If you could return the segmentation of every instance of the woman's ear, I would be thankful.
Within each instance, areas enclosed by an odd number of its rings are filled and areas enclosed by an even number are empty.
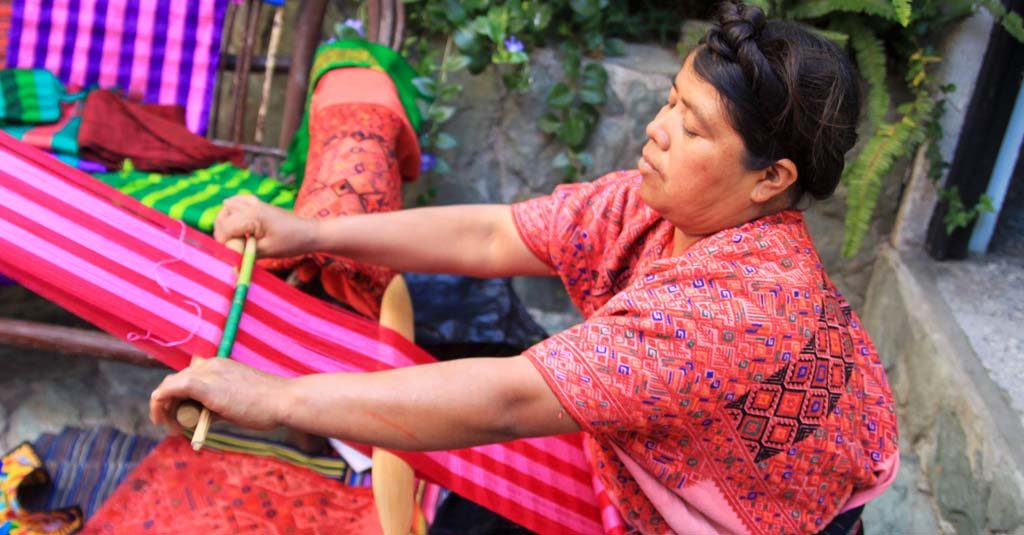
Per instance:
[[[751,201],[761,204],[770,202],[781,195],[785,194],[796,181],[798,177],[797,167],[793,161],[784,157],[762,171],[751,193]]]

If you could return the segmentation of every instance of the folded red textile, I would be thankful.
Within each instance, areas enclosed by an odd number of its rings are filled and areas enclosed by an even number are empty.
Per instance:
[[[159,535],[198,533],[211,535],[230,534],[269,534],[324,535],[336,533],[379,535],[381,531],[371,489],[345,486],[339,481],[326,478],[309,469],[295,466],[273,458],[205,449],[196,454],[182,437],[171,437],[159,444],[124,481],[90,520],[80,535],[146,534]]]
[[[129,100],[119,93],[108,90],[95,90],[88,95],[82,114],[82,123],[79,133],[79,145],[82,156],[116,169],[121,168],[125,159],[130,159],[137,170],[168,173],[187,172],[208,167],[217,162],[229,161],[239,166],[244,166],[242,150],[235,148],[221,147],[188,130],[185,124],[184,110],[177,106],[143,104]]]

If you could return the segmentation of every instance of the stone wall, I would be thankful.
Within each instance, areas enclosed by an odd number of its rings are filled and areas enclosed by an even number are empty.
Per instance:
[[[450,174],[422,180],[407,189],[406,204],[412,206],[417,195],[430,186],[437,189],[436,204],[475,203],[509,203],[548,193],[561,181],[551,162],[560,149],[535,126],[544,109],[544,97],[561,73],[557,55],[552,50],[538,50],[532,56],[533,86],[527,94],[517,94],[505,90],[499,77],[492,70],[478,76],[465,75],[457,80],[465,85],[458,111],[446,130],[458,140],[460,146],[443,155],[453,168]],[[624,57],[605,59],[604,64],[609,74],[609,99],[588,149],[595,156],[595,165],[588,179],[613,169],[634,168],[646,138],[644,131],[647,123],[664,103],[671,83],[681,64],[677,51],[644,45],[630,45]],[[856,309],[861,305],[874,259],[876,246],[888,233],[899,198],[900,180],[888,180],[880,198],[876,221],[860,255],[850,260],[840,256],[845,208],[845,192],[842,186],[832,199],[812,204],[807,211],[809,224],[823,259],[838,286],[847,293]],[[530,308],[541,315],[541,321],[550,329],[575,320],[573,309],[557,279],[530,279],[516,280],[517,291]]]
[[[863,317],[865,327],[871,332],[893,390],[899,416],[901,453],[908,457],[917,456],[924,477],[920,489],[930,494],[940,515],[944,533],[1024,535],[1024,448],[1024,428],[1020,414],[1012,407],[1006,391],[994,380],[951,306],[973,308],[970,304],[948,302],[941,288],[942,267],[919,251],[898,251],[883,246],[873,273]],[[915,478],[917,466],[901,467],[901,478]],[[1011,308],[1013,303],[1003,302],[1003,308]]]

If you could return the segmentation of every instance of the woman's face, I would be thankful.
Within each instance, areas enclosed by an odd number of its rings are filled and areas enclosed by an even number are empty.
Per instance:
[[[748,171],[742,163],[745,148],[741,137],[731,126],[721,97],[714,87],[699,77],[693,68],[691,54],[675,78],[666,104],[645,129],[649,139],[645,145],[638,166],[643,178],[640,193],[642,199],[686,235],[694,237],[703,236],[741,224],[760,215],[760,208],[752,198],[752,193],[764,171]]]

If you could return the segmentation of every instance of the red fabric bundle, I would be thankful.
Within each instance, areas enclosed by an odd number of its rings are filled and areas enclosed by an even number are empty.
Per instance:
[[[116,169],[121,168],[125,159],[130,159],[135,168],[140,170],[168,173],[187,172],[208,167],[217,162],[228,161],[244,167],[243,152],[237,148],[220,147],[192,132],[185,125],[184,111],[181,107],[145,104],[129,101],[120,94],[109,90],[95,90],[87,98],[82,115],[82,123],[79,133],[79,143],[82,156]]]

